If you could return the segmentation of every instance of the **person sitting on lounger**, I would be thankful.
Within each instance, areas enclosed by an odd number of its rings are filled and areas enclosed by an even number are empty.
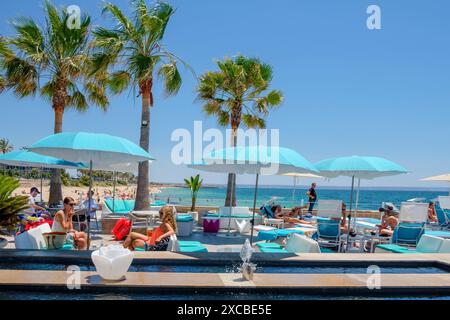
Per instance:
[[[391,206],[387,206],[386,208],[379,208],[379,212],[380,212],[384,213],[381,219],[381,224],[377,226],[379,230],[379,235],[382,236],[392,236],[395,229],[398,224],[398,220],[395,216],[395,212]]]
[[[260,211],[261,213],[261,215],[265,216],[269,219],[284,219],[284,215],[282,211],[282,207],[280,205],[272,204],[273,205],[268,205],[261,207]]]
[[[301,208],[299,207],[294,207],[291,211],[285,214],[283,218],[285,222],[285,223],[290,224],[298,224],[296,223],[303,224],[313,224],[313,222],[305,220],[304,220],[302,215]]]
[[[428,213],[428,222],[431,223],[438,223],[438,219],[437,216],[434,202],[429,202]]]
[[[344,203],[342,203],[342,215],[340,219],[340,225],[341,233],[345,234],[349,232],[347,225],[348,218],[346,210],[346,204]],[[349,234],[352,236],[356,235],[352,228],[350,228],[350,230]]]
[[[176,233],[177,228],[176,221],[172,206],[165,206],[159,210],[159,217],[161,221],[161,225],[149,232],[147,236],[136,232],[131,232],[129,236],[126,239],[123,244],[124,248],[127,248],[131,250],[135,250],[135,248],[142,248],[146,251],[166,251],[167,249],[170,238],[170,236]]]
[[[52,232],[66,232],[67,234],[66,242],[73,243],[75,247],[79,250],[85,249],[87,246],[86,234],[84,232],[80,232],[76,231],[73,227],[72,218],[74,213],[74,209],[75,203],[74,199],[70,197],[66,197],[63,202],[64,208],[56,213],[53,221],[52,228]]]

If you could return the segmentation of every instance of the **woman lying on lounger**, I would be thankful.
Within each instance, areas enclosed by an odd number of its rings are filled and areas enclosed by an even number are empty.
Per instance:
[[[301,212],[301,208],[299,207],[294,207],[291,211],[284,215],[283,220],[284,218],[285,223],[290,224],[299,224],[297,223],[304,224],[314,224],[314,222],[310,221],[304,220]]]
[[[148,232],[147,236],[132,231],[126,239],[123,244],[124,248],[132,250],[139,247],[145,249],[145,251],[166,251],[168,246],[169,240],[171,235],[175,234],[177,229],[175,215],[174,217],[173,207],[169,206],[165,206],[159,210],[159,217],[161,221],[161,225],[156,228],[152,231]]]

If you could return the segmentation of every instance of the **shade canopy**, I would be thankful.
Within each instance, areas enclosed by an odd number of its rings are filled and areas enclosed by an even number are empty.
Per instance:
[[[103,170],[114,164],[121,164],[135,162],[139,162],[153,159],[151,155],[139,146],[126,139],[106,134],[79,132],[73,133],[62,133],[51,135],[36,142],[29,149],[34,152],[41,154],[65,159],[70,161],[86,163],[92,161],[92,168],[98,170]]]
[[[248,146],[246,147],[232,147],[214,151],[204,157],[202,162],[189,165],[189,167],[205,171],[242,174],[280,175],[286,173],[317,173],[315,166],[295,151],[287,148],[278,147],[256,146]]]
[[[340,157],[323,160],[315,164],[316,168],[320,171],[320,175],[332,178],[340,176],[345,176],[354,177],[360,179],[372,179],[380,177],[402,174],[408,173],[408,171],[403,167],[396,163],[386,159],[378,157],[356,156],[349,157]]]
[[[287,176],[297,178],[303,178],[307,179],[309,178],[316,179],[320,179],[325,177],[319,175],[308,173],[297,173],[289,172],[291,173],[287,173],[283,174],[283,176]]]
[[[65,169],[84,169],[88,168],[81,162],[72,162],[65,160],[43,155],[29,151],[25,150],[17,150],[19,151],[14,151],[1,155],[0,156],[0,163],[13,166],[35,167],[42,168]]]
[[[434,176],[422,179],[419,181],[426,181],[443,182],[450,182],[450,174],[444,174],[442,175]]]

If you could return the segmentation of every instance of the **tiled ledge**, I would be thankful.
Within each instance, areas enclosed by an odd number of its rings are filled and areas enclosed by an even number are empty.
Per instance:
[[[88,289],[112,292],[116,289],[141,290],[146,291],[170,289],[174,290],[181,289],[205,290],[209,289],[226,290],[238,289],[285,290],[315,291],[340,290],[351,290],[370,291],[367,287],[367,282],[370,276],[366,274],[255,274],[253,281],[244,281],[240,274],[234,273],[182,273],[132,272],[128,273],[125,280],[119,281],[104,281],[96,272],[81,272],[81,289]],[[424,290],[434,290],[438,293],[450,292],[450,274],[381,274],[381,291],[400,290],[407,292],[420,292]],[[21,290],[41,287],[68,290],[66,286],[67,280],[70,275],[63,271],[11,270],[0,270],[0,286],[13,287]]]

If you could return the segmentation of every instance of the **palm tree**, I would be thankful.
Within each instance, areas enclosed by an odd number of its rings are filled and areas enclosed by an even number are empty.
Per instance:
[[[236,147],[237,141],[237,131],[241,124],[249,128],[266,128],[265,118],[268,114],[270,109],[281,104],[283,100],[283,96],[281,92],[277,90],[272,90],[267,93],[272,77],[272,69],[270,65],[263,63],[258,58],[250,58],[240,55],[233,59],[227,58],[223,62],[219,61],[217,63],[220,71],[212,72],[207,72],[200,77],[200,82],[198,88],[198,98],[203,104],[203,110],[209,116],[213,116],[217,117],[218,124],[225,127],[230,126],[232,130],[232,138],[231,145]],[[236,206],[235,188],[236,178],[235,174],[228,174],[227,192],[225,206]]]
[[[79,28],[73,28],[68,23],[69,15],[63,8],[59,10],[46,0],[44,7],[46,14],[45,25],[39,25],[33,20],[29,18],[19,18],[12,23],[17,35],[4,39],[3,47],[0,46],[0,52],[5,73],[6,88],[10,89],[20,98],[28,96],[34,96],[37,92],[51,102],[54,113],[54,133],[62,133],[63,114],[67,108],[73,108],[78,111],[86,111],[90,103],[97,105],[105,111],[108,104],[105,88],[106,79],[104,74],[97,73],[95,77],[91,73],[92,66],[89,53],[90,16],[82,15]],[[57,203],[62,200],[61,177],[59,170],[54,170],[51,178],[49,203]],[[9,46],[7,50],[4,49],[5,45]]]
[[[10,144],[8,139],[4,138],[0,139],[0,153],[4,154],[9,152],[13,150],[13,146]]]
[[[129,19],[116,5],[109,3],[105,4],[103,11],[110,14],[116,22],[114,29],[98,28],[94,31],[96,46],[103,48],[94,56],[94,64],[97,70],[104,74],[110,66],[115,71],[111,73],[108,83],[112,92],[119,93],[130,87],[137,91],[142,100],[140,136],[140,145],[144,150],[149,150],[150,109],[154,104],[153,90],[154,80],[156,76],[163,80],[163,87],[167,96],[174,95],[179,91],[182,81],[177,65],[179,59],[165,48],[162,43],[166,28],[174,12],[173,8],[168,3],[158,2],[147,6],[144,0],[137,0],[130,2],[135,14]],[[147,209],[149,205],[149,161],[143,161],[139,165],[135,210]]]
[[[191,193],[191,198],[192,202],[190,211],[194,212],[195,211],[197,195],[202,185],[204,179],[200,179],[200,175],[198,173],[195,177],[191,176],[190,179],[184,179],[186,186],[190,189]]]
[[[21,212],[29,207],[28,201],[28,197],[22,195],[16,196],[12,196],[12,194],[16,189],[20,187],[19,181],[17,179],[1,175],[0,176],[0,226],[14,227],[17,221],[17,213]]]

